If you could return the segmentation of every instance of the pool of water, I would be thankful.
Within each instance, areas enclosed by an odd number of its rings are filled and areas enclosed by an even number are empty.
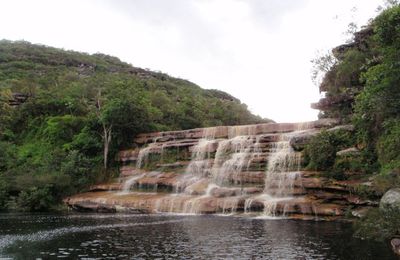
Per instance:
[[[213,216],[146,215],[112,214],[79,214],[57,215],[22,215],[6,214],[0,216],[0,258],[21,259],[54,259],[58,258],[77,259],[397,259],[386,244],[356,239],[351,237],[351,225],[337,222],[324,222],[258,219],[241,217]]]

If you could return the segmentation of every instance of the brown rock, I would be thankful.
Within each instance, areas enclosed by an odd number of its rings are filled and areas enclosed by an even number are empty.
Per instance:
[[[400,238],[392,238],[390,244],[391,242],[392,250],[396,253],[394,254],[400,255]]]
[[[186,186],[185,192],[186,194],[193,195],[201,195],[205,194],[207,189],[209,185],[209,181],[207,179],[203,179],[199,181],[187,187]]]
[[[89,189],[90,192],[103,191],[114,191],[121,190],[122,186],[120,183],[111,183],[107,184],[100,184],[91,186]]]
[[[314,206],[314,214],[318,215],[327,216],[343,216],[344,214],[344,207],[336,204],[318,204]]]

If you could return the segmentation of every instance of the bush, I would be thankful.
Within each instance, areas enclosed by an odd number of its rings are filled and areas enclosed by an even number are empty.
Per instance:
[[[332,170],[335,163],[336,157],[336,153],[340,150],[348,147],[354,145],[354,139],[350,133],[342,130],[336,131],[323,131],[319,134],[311,139],[310,143],[306,146],[305,151],[305,161],[307,164],[307,168],[311,170]]]
[[[366,239],[383,240],[394,236],[400,234],[400,220],[398,212],[386,212],[384,215],[379,209],[375,208],[369,210],[366,216],[362,218],[354,224],[355,233],[353,234],[357,237]]]
[[[381,173],[374,178],[373,181],[373,187],[376,193],[380,196],[381,196],[387,191],[392,188],[396,187],[400,187],[400,172],[393,171],[391,172],[385,172]]]
[[[2,211],[6,210],[7,206],[8,198],[9,200],[8,191],[9,187],[5,180],[0,176],[0,211]]]
[[[333,167],[335,171],[339,171],[347,173],[356,173],[363,172],[364,170],[364,164],[361,156],[359,155],[350,155],[346,156],[341,156],[336,158],[335,162]]]
[[[370,199],[375,200],[382,196],[382,194],[377,194],[373,186],[366,185],[362,184],[358,184],[352,188],[352,194],[354,194],[362,198],[366,199]]]
[[[2,171],[6,171],[8,168],[12,167],[12,165],[14,162],[16,156],[15,153],[15,145],[12,144],[8,142],[1,142],[0,140],[0,174]]]
[[[384,132],[379,138],[377,145],[378,159],[384,169],[390,170],[393,169],[400,169],[400,152],[399,154],[400,148],[400,119],[394,120],[389,120],[384,123]]]
[[[74,183],[74,187],[70,187],[75,191],[76,191],[89,184],[93,180],[93,176],[91,176],[92,170],[100,162],[92,161],[76,150],[74,150],[69,152],[63,163],[62,161],[60,173],[70,177]]]
[[[33,187],[26,191],[22,191],[18,196],[16,201],[16,205],[18,210],[27,211],[47,211],[51,208],[50,207],[54,205],[54,199],[48,187],[41,188]]]

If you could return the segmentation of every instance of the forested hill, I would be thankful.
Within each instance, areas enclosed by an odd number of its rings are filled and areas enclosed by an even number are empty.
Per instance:
[[[80,190],[88,185],[113,173],[113,164],[115,153],[123,146],[130,145],[135,134],[142,132],[185,129],[208,126],[249,124],[270,121],[254,115],[237,98],[218,90],[206,90],[186,80],[171,77],[166,74],[137,68],[121,61],[117,58],[102,54],[88,54],[58,49],[22,41],[15,42],[3,40],[0,43],[0,209],[12,209],[43,210],[64,196]]]

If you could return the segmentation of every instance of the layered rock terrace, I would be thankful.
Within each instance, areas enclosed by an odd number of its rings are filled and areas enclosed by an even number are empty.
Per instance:
[[[88,193],[75,195],[65,200],[71,208],[84,211],[111,212],[120,211],[150,213],[230,214],[243,214],[251,216],[282,217],[308,219],[336,219],[341,218],[350,211],[356,214],[366,208],[376,206],[376,202],[364,200],[352,194],[355,186],[360,185],[360,181],[337,181],[327,177],[322,173],[302,170],[302,150],[310,138],[324,129],[331,131],[338,129],[352,130],[351,126],[338,126],[337,120],[325,119],[306,123],[274,123],[240,126],[229,126],[140,134],[133,141],[132,148],[120,152],[118,159],[121,163],[120,176],[116,182],[93,186]]]

